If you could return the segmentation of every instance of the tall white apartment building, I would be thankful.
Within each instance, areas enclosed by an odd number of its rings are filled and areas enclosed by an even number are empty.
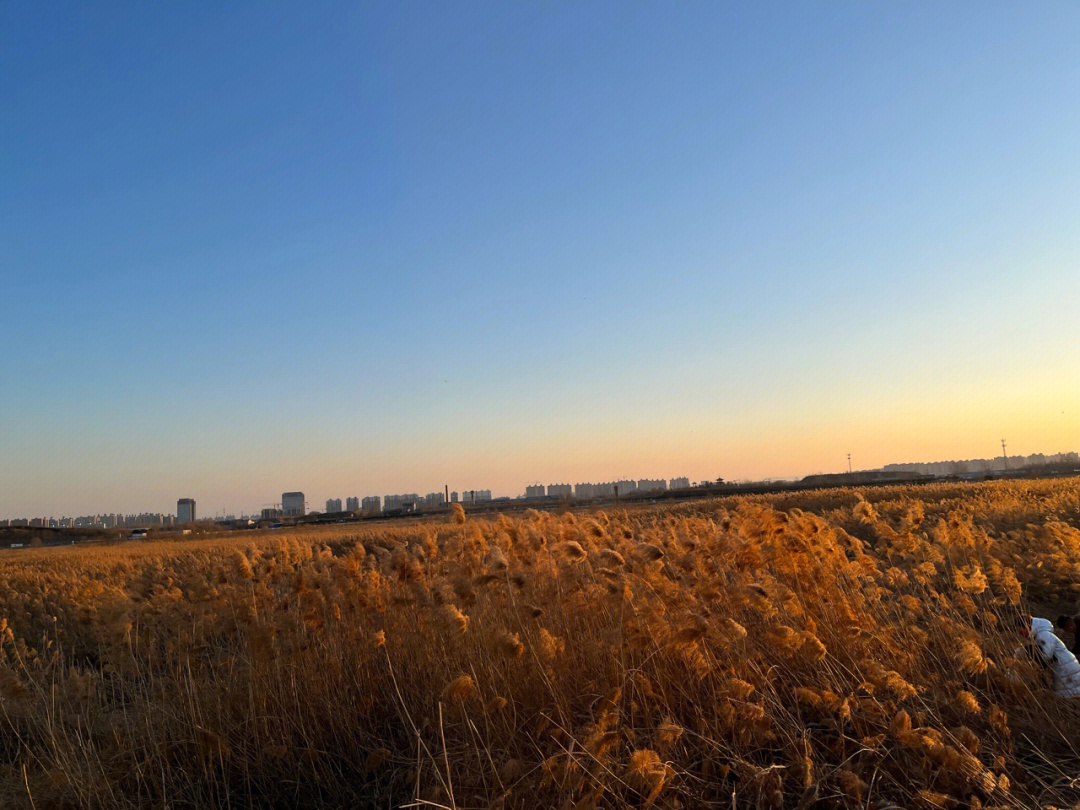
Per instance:
[[[415,509],[421,501],[420,496],[414,492],[409,494],[388,495],[383,498],[383,507],[384,511],[388,511],[396,509]]]

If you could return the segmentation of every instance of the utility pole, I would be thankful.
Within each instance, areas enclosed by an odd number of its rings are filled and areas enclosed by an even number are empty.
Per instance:
[[[849,473],[850,475],[852,471],[851,458],[851,452],[847,453],[847,457],[849,469]]]
[[[1006,440],[1003,438],[1001,442],[1003,453],[1004,467],[1007,471],[1007,463],[1008,465],[1006,450]]]

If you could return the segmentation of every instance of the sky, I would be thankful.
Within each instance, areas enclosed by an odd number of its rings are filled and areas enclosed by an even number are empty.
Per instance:
[[[1004,437],[1013,454],[1080,450],[1080,6],[1072,2],[1014,3],[101,3],[2,3],[0,11],[0,517],[175,510],[177,497],[195,497],[201,513],[254,511],[299,488],[316,508],[328,497],[483,488],[518,496],[526,484],[665,477],[741,479],[806,475],[889,463],[995,456]]]

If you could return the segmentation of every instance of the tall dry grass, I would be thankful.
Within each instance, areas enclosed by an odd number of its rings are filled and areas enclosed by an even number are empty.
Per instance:
[[[1064,807],[1080,801],[1080,713],[1051,695],[1037,669],[1010,657],[1018,639],[1006,628],[1021,610],[1061,613],[1080,597],[1080,481],[1068,480],[784,494],[669,506],[484,519],[456,513],[449,521],[369,528],[337,527],[183,543],[33,550],[0,554],[0,804],[5,807],[566,807]]]

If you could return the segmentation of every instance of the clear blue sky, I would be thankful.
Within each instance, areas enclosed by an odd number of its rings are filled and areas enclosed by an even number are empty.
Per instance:
[[[1018,453],[1080,449],[1080,57],[1080,6],[1074,3],[824,3],[816,4],[456,4],[2,4],[0,17],[0,516],[175,509],[176,497],[195,496],[202,512],[256,508],[297,487],[319,506],[326,497],[482,487],[518,495],[526,483],[641,477],[789,476],[829,470],[899,461],[992,456],[1002,435]]]

